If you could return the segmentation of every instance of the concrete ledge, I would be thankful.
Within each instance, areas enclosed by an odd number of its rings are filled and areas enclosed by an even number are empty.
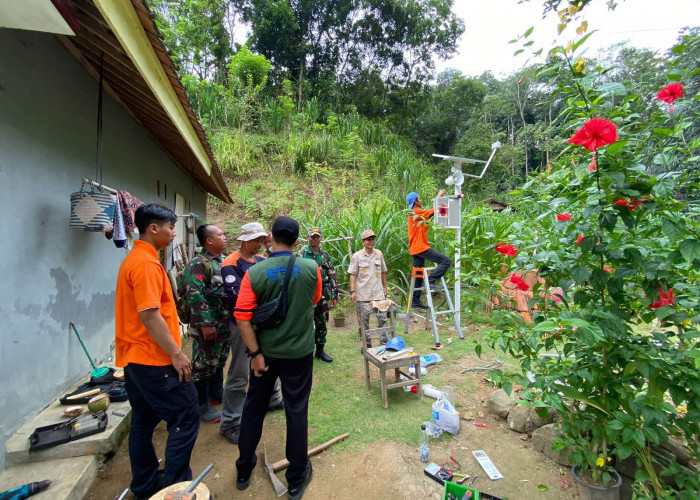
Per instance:
[[[29,422],[24,425],[11,437],[5,442],[6,454],[6,467],[10,468],[22,464],[56,460],[71,457],[96,456],[98,467],[108,457],[114,453],[130,429],[131,409],[129,401],[112,403],[107,411],[108,419],[108,425],[104,432],[42,450],[29,453],[29,438],[36,428],[54,424],[68,419],[62,412],[66,407],[56,400],[39,413]],[[85,409],[84,414],[88,413],[87,405],[82,405]],[[75,387],[76,388],[83,382],[79,382]],[[116,412],[125,416],[115,415]]]
[[[96,476],[98,467],[96,458],[92,456],[47,461],[39,463],[27,464],[11,468],[0,473],[0,484],[3,490],[10,489],[32,482],[50,479],[58,481],[42,492],[31,497],[37,500],[79,500],[84,497]]]

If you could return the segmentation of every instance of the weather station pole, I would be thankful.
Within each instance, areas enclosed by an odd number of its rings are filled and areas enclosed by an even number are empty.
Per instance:
[[[434,202],[436,227],[440,228],[457,230],[455,235],[456,241],[454,252],[455,286],[454,297],[455,322],[461,325],[461,235],[462,231],[461,224],[461,210],[462,186],[465,176],[480,179],[484,176],[501,143],[498,141],[492,144],[492,153],[487,161],[481,160],[436,154],[431,156],[453,162],[450,176],[445,179],[445,185],[454,187],[455,195],[442,198],[436,198]],[[471,164],[484,164],[483,169],[479,175],[464,173],[461,168],[464,163]]]

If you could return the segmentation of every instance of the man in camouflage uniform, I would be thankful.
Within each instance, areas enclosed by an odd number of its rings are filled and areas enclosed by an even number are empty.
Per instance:
[[[311,259],[315,260],[321,271],[322,283],[322,298],[315,307],[314,316],[316,350],[315,357],[329,363],[334,360],[326,353],[324,349],[326,342],[327,326],[326,324],[329,318],[329,310],[333,308],[337,305],[338,297],[338,286],[335,271],[329,254],[320,248],[322,240],[322,233],[318,227],[314,227],[308,233],[308,246],[298,253],[298,257]]]
[[[197,388],[200,419],[206,422],[215,423],[220,421],[222,413],[211,407],[221,402],[223,387],[223,369],[230,350],[230,324],[231,320],[229,300],[225,291],[221,274],[222,256],[226,243],[226,238],[221,229],[213,225],[206,224],[197,228],[197,237],[203,248],[188,264],[183,271],[183,277],[187,285],[187,297],[191,315],[190,324],[192,328],[192,378]]]

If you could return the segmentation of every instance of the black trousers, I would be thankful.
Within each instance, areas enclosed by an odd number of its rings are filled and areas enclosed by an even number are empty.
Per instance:
[[[257,458],[255,452],[261,438],[263,423],[276,379],[280,378],[285,411],[287,431],[286,440],[286,457],[290,464],[286,471],[287,485],[298,486],[305,480],[305,470],[308,459],[308,403],[312,385],[313,353],[301,358],[295,359],[265,358],[269,369],[258,378],[250,371],[248,391],[242,412],[239,445],[239,457],[236,464],[239,475],[243,477],[249,476],[256,464]]]
[[[174,483],[191,480],[190,458],[199,430],[199,416],[197,404],[197,395],[193,382],[179,382],[178,373],[172,365],[162,366],[151,366],[129,363],[125,369],[125,384],[128,398],[132,408],[132,417],[129,438],[129,451],[132,473],[131,491],[137,496],[146,496]],[[158,473],[159,464],[152,441],[154,429],[161,420],[167,422],[168,438],[165,451],[165,464],[162,474]]]
[[[427,260],[438,265],[435,270],[430,274],[429,280],[429,284],[433,284],[443,276],[449,268],[451,264],[451,260],[449,258],[434,249],[430,248],[422,252],[413,256],[413,267],[424,267],[425,261]],[[423,278],[417,278],[415,282],[413,298],[416,299],[420,298],[422,292]]]

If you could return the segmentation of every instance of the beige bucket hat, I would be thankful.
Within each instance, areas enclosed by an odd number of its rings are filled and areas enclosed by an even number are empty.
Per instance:
[[[260,237],[264,237],[268,235],[261,223],[255,222],[244,224],[241,228],[241,234],[237,238],[238,241],[249,241]]]

